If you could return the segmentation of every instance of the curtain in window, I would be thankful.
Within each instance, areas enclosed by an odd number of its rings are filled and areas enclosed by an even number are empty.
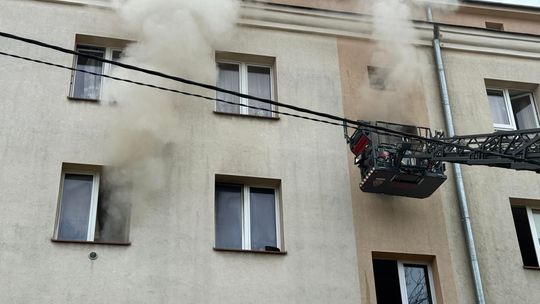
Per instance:
[[[510,121],[508,115],[507,109],[503,93],[502,91],[488,90],[487,92],[493,120],[495,124],[499,124],[510,125]]]
[[[258,97],[267,99],[271,99],[271,87],[270,68],[266,67],[262,67],[248,66],[248,94]],[[255,100],[249,100],[248,104],[251,106],[255,106],[264,109],[272,110],[272,105],[267,103],[260,102]],[[271,112],[263,110],[249,108],[249,115],[266,116],[272,116]]]
[[[75,75],[73,93],[73,97],[88,99],[99,99],[100,95],[101,77],[94,75],[77,71]],[[82,56],[78,56],[77,61],[77,69],[79,69],[95,73],[103,73],[103,62]],[[104,50],[85,50],[79,49],[78,51],[82,53],[104,58],[105,53]]]
[[[515,117],[517,129],[522,129],[537,128],[536,118],[536,114],[533,106],[531,98],[531,94],[527,93],[527,94],[514,97],[511,98],[512,109]]]
[[[222,63],[218,63],[218,81],[217,85],[218,87],[232,91],[239,92],[240,88],[239,65],[235,64]],[[235,105],[217,101],[216,104],[216,111],[220,112],[235,113],[240,113],[240,109],[239,105]],[[240,102],[240,97],[220,92],[217,93],[217,98],[231,102],[238,103]]]
[[[70,174],[66,174],[64,180],[62,192],[57,238],[61,240],[78,240],[85,241],[87,238],[93,181],[93,176],[89,175]]]

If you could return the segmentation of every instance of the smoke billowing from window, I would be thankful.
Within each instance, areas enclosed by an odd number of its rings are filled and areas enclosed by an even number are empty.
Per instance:
[[[130,204],[135,205],[139,203],[155,203],[166,198],[163,189],[168,186],[168,179],[171,174],[171,166],[175,163],[174,148],[180,145],[190,145],[177,131],[190,127],[183,124],[182,117],[183,107],[189,107],[193,104],[185,97],[175,94],[113,81],[107,81],[104,88],[105,102],[110,102],[116,116],[108,128],[104,148],[108,189],[110,198],[108,215],[110,220],[115,220],[115,215],[127,210]],[[215,71],[214,54],[219,45],[227,40],[234,28],[237,14],[237,0],[118,0],[113,4],[118,15],[118,22],[122,24],[134,42],[128,45],[122,54],[121,62],[127,63],[202,82],[212,82]],[[113,68],[112,75],[178,89],[184,89],[183,84],[119,68]],[[198,92],[201,90],[189,87],[189,91]],[[196,104],[201,110],[204,104]]]
[[[436,16],[442,12],[457,9],[459,0],[435,0],[431,1],[413,0],[378,0],[372,2],[371,8],[372,22],[372,39],[370,44],[371,54],[365,73],[370,77],[365,77],[360,89],[362,98],[366,100],[379,100],[381,104],[390,107],[396,106],[393,111],[388,111],[379,117],[363,117],[367,119],[374,120],[378,119],[394,121],[398,123],[415,124],[419,121],[417,113],[411,113],[416,109],[422,110],[422,101],[424,97],[423,78],[430,65],[431,52],[428,48],[431,44],[431,32],[426,26],[413,20],[426,20],[426,5],[431,5]],[[413,105],[409,109],[405,105]]]

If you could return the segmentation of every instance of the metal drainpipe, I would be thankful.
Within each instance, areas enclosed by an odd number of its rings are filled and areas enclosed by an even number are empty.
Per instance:
[[[460,164],[453,164],[454,178],[457,190],[458,200],[465,236],[470,265],[473,276],[473,281],[475,289],[476,301],[477,304],[485,304],[485,300],[475,245],[468,207],[468,205]],[[439,26],[434,23],[434,33],[433,46],[438,76],[440,91],[444,113],[446,129],[450,137],[455,135],[453,120],[449,97],[444,65],[443,63],[440,37]],[[427,7],[426,12],[428,21],[433,23],[433,19],[431,7]]]

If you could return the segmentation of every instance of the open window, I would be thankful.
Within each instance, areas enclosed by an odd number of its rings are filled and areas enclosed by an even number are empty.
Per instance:
[[[368,74],[369,84],[372,89],[379,90],[389,90],[393,89],[392,83],[390,79],[390,74],[391,70],[389,68],[383,67],[368,66],[367,69]]]
[[[434,293],[433,277],[430,263],[414,261],[409,262],[400,260],[373,258],[373,266],[375,281],[377,303],[392,303],[415,304],[436,304],[436,300]]]
[[[497,89],[487,88],[487,94],[493,120],[493,125],[496,130],[516,130],[538,128],[539,124],[537,111],[535,101],[533,94],[529,91],[510,89]]]
[[[90,165],[68,164],[64,162],[61,177],[56,226],[54,240],[59,241],[87,242],[128,244],[129,206],[126,201],[118,196],[112,195],[113,191],[104,181],[102,167]]]
[[[538,268],[540,265],[540,205],[536,200],[533,205],[523,205],[518,202],[511,200],[512,205],[511,209],[519,245],[521,255],[524,266]],[[518,203],[515,206],[514,203]]]

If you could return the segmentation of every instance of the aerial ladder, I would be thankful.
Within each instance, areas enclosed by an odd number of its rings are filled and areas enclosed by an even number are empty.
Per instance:
[[[349,137],[345,125],[345,137],[351,151],[354,155],[354,163],[359,167],[361,175],[360,189],[364,192],[376,193],[417,198],[427,198],[448,178],[445,174],[446,168],[444,162],[472,165],[480,165],[510,169],[540,172],[540,128],[523,130],[502,131],[486,134],[446,137],[442,131],[433,131],[428,128],[377,121],[373,122],[359,121],[354,133]]]

